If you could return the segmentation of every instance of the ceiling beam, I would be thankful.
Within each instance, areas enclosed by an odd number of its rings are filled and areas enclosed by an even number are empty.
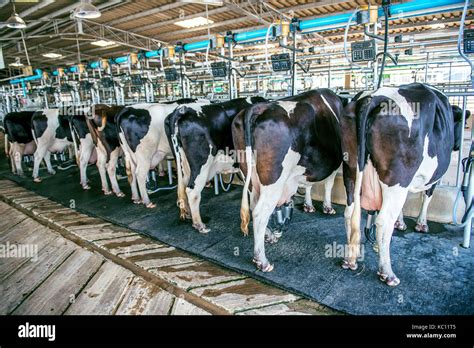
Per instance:
[[[184,3],[174,2],[161,6],[157,7],[128,16],[119,18],[115,20],[108,22],[105,23],[108,25],[113,26],[130,21],[140,19],[147,16],[156,15],[158,15],[166,17],[168,17],[160,13],[179,7],[179,6],[183,6],[183,4]]]

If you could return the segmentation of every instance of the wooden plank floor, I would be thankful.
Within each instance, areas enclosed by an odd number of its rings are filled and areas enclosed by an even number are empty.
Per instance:
[[[18,246],[35,245],[38,253],[29,257],[0,257],[0,264],[0,314],[68,314],[118,314],[123,315],[152,314],[156,315],[179,314],[210,314],[205,311],[180,298],[173,295],[135,275],[129,270],[106,259],[100,255],[80,247],[3,202],[0,202],[0,213],[4,217],[0,224],[0,243]]]
[[[101,219],[88,216],[25,189],[8,180],[0,180],[0,246],[4,248],[9,245],[34,247],[35,254],[18,257],[0,257],[0,314],[51,314],[80,315],[84,314],[121,315],[157,314],[162,315],[250,314],[338,314],[328,308],[285,291],[252,279],[245,275],[226,269],[123,227],[117,226]]]

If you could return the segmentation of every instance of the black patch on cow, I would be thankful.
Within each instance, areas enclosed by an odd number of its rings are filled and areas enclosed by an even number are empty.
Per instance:
[[[48,120],[45,114],[41,111],[38,111],[33,114],[32,119],[32,123],[31,123],[34,134],[37,139],[41,137],[44,133],[47,127],[47,122]]]
[[[8,140],[11,142],[16,142],[22,144],[26,144],[34,140],[33,139],[31,128],[31,122],[34,111],[24,111],[22,112],[14,112],[6,114],[3,121],[5,130],[5,132],[8,136]]]
[[[126,140],[129,146],[133,152],[135,152],[140,142],[148,132],[150,126],[151,120],[151,116],[148,110],[140,109],[136,109],[131,107],[127,107],[117,114],[116,119],[116,125],[118,128],[118,132],[123,131]]]
[[[79,139],[83,139],[90,133],[86,121],[86,117],[83,115],[76,115],[71,117],[71,120],[72,126],[77,135],[78,135]]]
[[[56,129],[55,136],[58,139],[65,139],[65,137],[68,141],[72,142],[72,136],[71,132],[70,123],[69,124],[70,117],[68,116],[62,115],[58,115],[58,121],[59,125]]]

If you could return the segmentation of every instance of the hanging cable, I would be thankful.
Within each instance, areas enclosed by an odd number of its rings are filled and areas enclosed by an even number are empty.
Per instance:
[[[347,22],[344,34],[344,42],[343,47],[345,59],[347,60],[351,67],[355,67],[359,69],[363,69],[363,67],[356,63],[355,63],[351,61],[353,60],[348,57],[347,48],[347,44],[348,32],[351,24],[354,18],[360,10],[359,11],[359,7],[357,7]]]
[[[28,66],[32,66],[31,65],[28,52],[26,44],[24,37],[24,31],[22,30],[20,30],[22,42],[24,47],[26,57],[28,65]]]
[[[271,70],[271,68],[268,57],[268,40],[271,29],[274,27],[274,23],[271,23],[268,28],[266,33],[265,40],[265,60],[267,67],[267,69]]]
[[[386,61],[388,47],[388,43],[389,21],[388,19],[389,15],[389,11],[390,1],[383,1],[383,8],[385,23],[384,41],[384,45],[382,61],[378,79],[377,84],[377,89],[380,88],[383,79],[383,75]]]

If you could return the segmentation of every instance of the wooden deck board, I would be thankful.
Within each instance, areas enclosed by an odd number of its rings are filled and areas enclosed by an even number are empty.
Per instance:
[[[60,237],[58,237],[50,242],[49,245],[42,249],[38,256],[38,260],[34,262],[26,262],[12,274],[2,282],[0,286],[2,295],[2,299],[0,302],[0,314],[6,314],[12,311],[38,286],[67,258],[71,255],[76,247],[72,242],[67,241]],[[23,314],[30,314],[30,308],[24,305]]]
[[[200,296],[210,302],[222,307],[232,313],[239,311],[261,307],[284,302],[291,302],[297,300],[298,297],[276,288],[271,287],[252,279],[248,278],[247,279],[194,289],[190,291]]]
[[[232,271],[226,270],[220,267],[204,261],[205,262],[198,262],[167,266],[153,269],[150,269],[150,272],[157,275],[162,278],[179,287],[185,289],[189,289],[208,285],[212,285],[224,282],[246,278],[246,276]]]
[[[139,277],[135,277],[128,288],[116,313],[118,315],[167,315],[170,311],[175,297],[171,294],[154,285],[147,282]]]
[[[109,315],[114,314],[121,301],[125,291],[133,279],[133,273],[122,267],[111,262],[105,262],[72,304],[64,314],[71,315],[79,315],[83,314],[92,315]]]
[[[62,314],[84,286],[99,268],[103,262],[103,258],[86,250],[78,249],[43,282],[13,313],[18,315],[31,314],[29,315],[50,314]]]

